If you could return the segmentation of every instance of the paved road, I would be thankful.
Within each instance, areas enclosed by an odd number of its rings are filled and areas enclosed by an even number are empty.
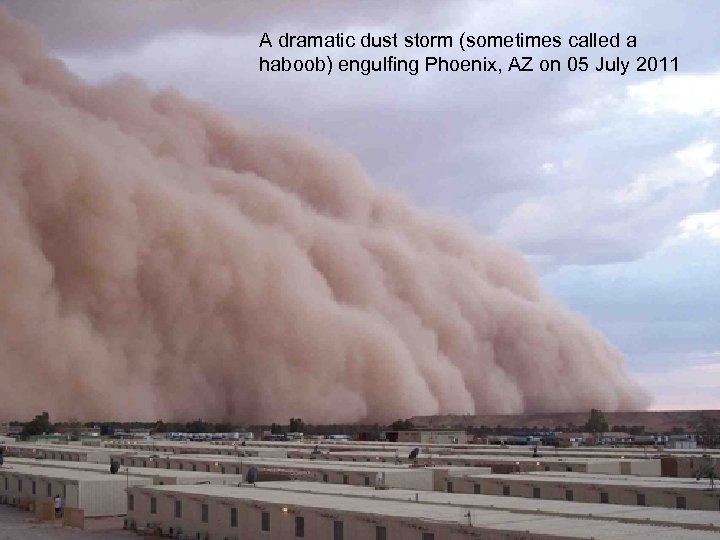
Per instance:
[[[122,530],[106,530],[110,527],[114,528],[121,527],[121,520],[109,520],[98,521],[92,520],[88,523],[88,527],[96,530],[81,531],[64,528],[59,525],[44,524],[36,523],[30,513],[20,511],[10,506],[0,505],[0,540],[138,540],[138,536]]]

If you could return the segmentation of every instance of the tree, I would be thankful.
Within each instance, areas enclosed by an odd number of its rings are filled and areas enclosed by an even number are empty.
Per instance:
[[[301,418],[291,418],[289,422],[289,432],[294,433],[300,433],[304,431],[304,424]]]
[[[36,415],[33,420],[25,424],[21,433],[21,436],[25,437],[45,434],[51,432],[52,426],[49,420],[49,413],[45,411],[38,415]]]
[[[586,430],[596,435],[605,432],[609,430],[609,425],[607,420],[604,414],[601,410],[597,409],[591,409],[589,418],[585,426]]]
[[[393,431],[399,431],[412,430],[414,426],[412,422],[408,419],[405,420],[399,419],[390,424]]]
[[[703,457],[697,472],[696,475],[696,480],[699,480],[703,478],[707,478],[711,480],[710,481],[711,490],[714,490],[714,484],[715,480],[719,478],[718,470],[715,467],[713,458],[706,456],[708,457]]]
[[[717,421],[703,410],[691,423],[692,428],[696,431],[698,445],[706,448],[715,446],[720,440],[720,435],[718,430]]]
[[[193,421],[186,424],[186,431],[190,433],[208,433],[213,431],[213,425],[201,419],[198,419]]]

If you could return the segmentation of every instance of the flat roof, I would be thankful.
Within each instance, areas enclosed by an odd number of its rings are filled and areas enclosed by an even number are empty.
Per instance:
[[[488,474],[483,472],[482,474],[465,475],[464,478],[468,480],[478,479],[494,481],[498,483],[506,482],[541,483],[592,485],[600,485],[607,486],[614,485],[630,487],[640,487],[706,490],[710,487],[708,483],[687,479],[684,483],[675,479],[669,482],[664,482],[664,477],[617,476],[613,475],[594,475],[588,478],[581,474],[575,475],[547,475],[543,473]]]
[[[285,458],[274,458],[231,456],[195,455],[175,455],[164,459],[172,461],[196,461],[204,463],[233,464],[250,464],[295,467],[300,467],[309,469],[338,470],[348,470],[371,469],[375,470],[402,469],[413,469],[411,464],[403,463],[399,464],[383,462],[354,462],[331,460],[316,460]]]
[[[192,471],[175,469],[125,466],[123,465],[117,475],[123,477],[128,469],[130,476],[170,478],[185,478],[201,480],[222,478],[231,481],[238,481],[242,480],[242,475],[213,473],[201,471]],[[5,464],[31,467],[42,470],[47,469],[63,469],[93,472],[110,475],[109,464],[102,464],[86,462],[73,462],[54,460],[35,460],[27,458],[7,458]]]
[[[512,512],[528,513],[527,512],[578,517],[608,518],[619,520],[687,525],[698,525],[710,527],[720,532],[720,513],[697,510],[683,510],[641,506],[575,502],[518,497],[452,493],[403,489],[392,489],[380,490],[370,487],[295,481],[291,482],[257,482],[258,487],[265,489],[273,489],[306,492],[379,499],[415,501],[416,495],[420,502],[439,504],[451,504],[464,507],[508,510]]]
[[[637,539],[651,538],[660,540],[681,538],[689,540],[717,540],[717,533],[711,531],[691,530],[678,527],[625,523],[608,520],[518,513],[505,510],[485,509],[470,509],[472,526],[468,526],[463,516],[465,507],[451,504],[433,504],[394,500],[365,498],[351,496],[343,497],[336,494],[314,493],[256,487],[233,487],[214,485],[193,485],[189,486],[160,486],[135,488],[142,492],[216,499],[235,502],[250,501],[255,503],[341,512],[353,514],[370,515],[381,521],[383,516],[397,518],[408,518],[427,523],[440,523],[454,525],[472,531],[478,528],[504,532],[541,534],[600,540]]]
[[[128,481],[125,475],[114,475],[85,470],[65,469],[21,465],[13,464],[0,468],[0,474],[4,473],[25,475],[40,478],[54,478],[68,481],[81,482],[101,481],[105,482],[110,481],[120,482],[124,483]],[[130,475],[131,480],[136,482],[142,478],[134,475]]]

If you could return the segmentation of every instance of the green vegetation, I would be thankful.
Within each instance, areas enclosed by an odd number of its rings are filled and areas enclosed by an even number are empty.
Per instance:
[[[411,430],[415,427],[411,420],[407,419],[403,420],[402,419],[398,419],[391,424],[391,429],[394,431],[404,431]]]
[[[592,433],[596,435],[609,431],[609,425],[607,420],[604,414],[601,410],[597,409],[591,409],[589,417],[585,427],[587,431]]]
[[[35,416],[33,420],[25,424],[21,433],[21,437],[25,438],[28,437],[42,435],[52,433],[53,427],[49,419],[49,413],[45,411],[40,414]]]

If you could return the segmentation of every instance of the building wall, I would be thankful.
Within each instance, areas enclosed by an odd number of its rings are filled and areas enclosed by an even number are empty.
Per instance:
[[[388,540],[423,540],[423,533],[433,533],[435,540],[466,540],[480,537],[484,540],[508,540],[508,534],[474,529],[474,535],[458,524],[436,523],[382,516],[353,514],[332,509],[318,509],[300,508],[283,510],[284,506],[250,501],[224,501],[183,494],[155,495],[157,513],[150,514],[150,494],[130,490],[134,498],[134,510],[129,512],[128,518],[143,527],[153,524],[160,524],[163,534],[168,534],[171,526],[175,535],[180,529],[184,535],[194,539],[199,532],[201,540],[207,537],[211,540],[237,539],[250,540],[295,540],[295,517],[304,517],[304,538],[315,540],[333,540],[334,521],[342,521],[345,540],[375,539],[376,526],[385,526]],[[261,531],[262,512],[268,512],[270,533]],[[182,518],[174,518],[174,500],[182,500]],[[232,527],[230,521],[231,507],[237,510],[237,527]],[[207,524],[202,522],[202,504],[208,504]],[[553,540],[559,537],[543,536],[543,540]],[[534,536],[521,535],[525,539],[531,540]]]
[[[127,511],[126,481],[129,486],[144,485],[152,485],[152,478],[148,478],[130,477],[122,481],[115,480],[84,482],[79,483],[79,503],[78,507],[83,509],[86,517],[111,516],[119,516],[126,515]]]
[[[573,502],[602,503],[601,493],[607,493],[607,503],[625,505],[638,505],[638,494],[643,495],[645,499],[644,505],[653,507],[678,508],[678,497],[685,497],[686,509],[720,511],[720,489],[712,492],[706,490],[685,488],[670,485],[660,486],[640,486],[604,485],[600,482],[592,484],[572,483],[559,481],[534,481],[529,478],[491,478],[451,477],[447,480],[452,482],[453,491],[457,493],[479,493],[485,495],[508,496],[557,500],[567,500],[567,492],[571,490]]]

